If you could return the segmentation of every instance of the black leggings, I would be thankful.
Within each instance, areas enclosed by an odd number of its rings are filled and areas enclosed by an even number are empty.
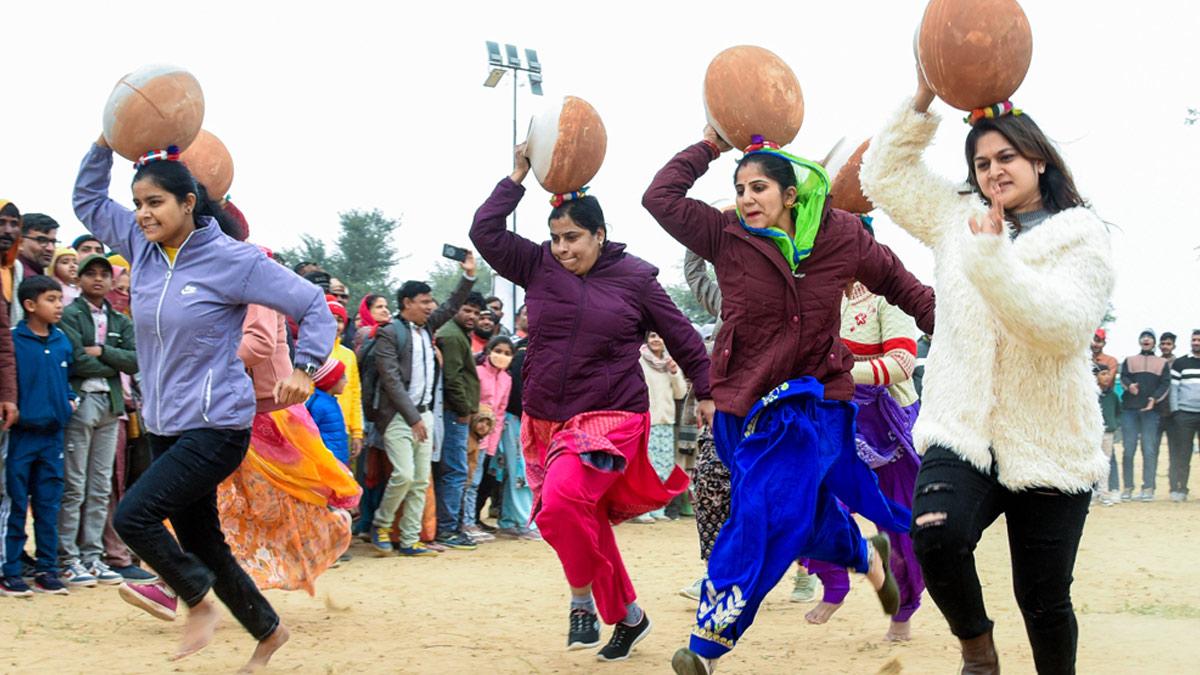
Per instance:
[[[1015,493],[998,483],[994,463],[989,473],[982,473],[949,449],[933,445],[925,452],[915,488],[912,537],[929,593],[946,618],[953,634],[961,639],[972,639],[990,631],[993,624],[986,613],[973,553],[984,530],[1001,514],[1006,515],[1015,597],[1023,615],[1037,671],[1042,675],[1074,673],[1078,631],[1070,595],[1072,572],[1089,505],[1090,493],[1067,494],[1052,488],[1033,488]]]

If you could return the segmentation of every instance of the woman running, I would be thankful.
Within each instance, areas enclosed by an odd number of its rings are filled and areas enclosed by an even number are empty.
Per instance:
[[[526,288],[530,333],[524,369],[522,439],[529,481],[535,496],[535,519],[543,537],[559,554],[571,591],[567,649],[582,649],[600,645],[598,617],[615,626],[610,640],[597,656],[602,661],[623,660],[650,629],[651,621],[639,606],[610,525],[662,507],[687,487],[686,475],[678,468],[665,483],[659,479],[648,457],[650,422],[648,396],[639,361],[643,337],[650,329],[659,334],[695,387],[704,418],[712,417],[707,358],[701,339],[656,280],[657,270],[610,240],[599,201],[590,195],[558,202],[549,217],[550,240],[539,245],[507,230],[506,219],[525,193],[521,184],[531,168],[523,145],[516,147],[514,173],[501,181],[477,213],[470,233],[475,246],[498,273]]]
[[[194,653],[210,643],[221,615],[208,594],[213,591],[259,643],[245,669],[258,669],[289,639],[286,627],[230,552],[221,531],[217,505],[217,486],[240,465],[247,452],[256,408],[254,388],[237,353],[247,304],[263,304],[294,318],[300,326],[293,371],[275,387],[275,400],[283,406],[304,402],[312,390],[311,376],[328,356],[336,328],[320,290],[279,266],[253,246],[227,237],[216,223],[221,212],[181,162],[176,148],[147,154],[138,161],[132,188],[135,212],[108,198],[113,153],[102,136],[84,157],[75,186],[74,212],[92,233],[131,262],[138,271],[131,291],[149,441],[155,460],[121,501],[113,523],[124,541],[189,605],[189,614],[175,659]],[[169,518],[175,537],[162,523]]]
[[[898,593],[887,562],[891,547],[883,534],[866,541],[842,503],[889,531],[906,532],[910,513],[881,494],[873,474],[857,457],[854,436],[852,353],[838,338],[840,298],[854,278],[911,314],[932,332],[933,291],[919,283],[890,251],[867,234],[856,216],[828,207],[829,178],[818,164],[792,156],[761,139],[747,149],[734,174],[737,211],[725,212],[685,195],[721,152],[731,149],[709,126],[702,140],[679,153],[657,174],[642,203],[670,235],[714,265],[722,294],[722,327],[713,348],[713,390],[717,411],[712,429],[719,457],[732,469],[731,515],[715,542],[689,648],[679,649],[672,661],[677,674],[710,673],[716,659],[729,651],[752,623],[761,601],[798,557],[821,559],[867,574],[889,616],[898,610]]]
[[[931,172],[920,159],[940,122],[929,110],[934,95],[918,69],[918,89],[870,144],[860,175],[865,196],[934,251],[941,329],[928,356],[921,415],[914,428],[915,444],[923,454],[913,507],[913,543],[930,593],[962,645],[964,673],[1000,672],[972,552],[985,529],[1004,513],[1012,557],[1013,583],[1039,673],[1074,673],[1077,627],[1070,597],[1072,572],[1094,482],[1104,474],[1109,459],[1101,452],[1103,425],[1087,347],[1107,308],[1114,281],[1108,230],[1080,196],[1062,158],[1034,121],[1007,102],[971,113],[965,147],[969,192]]]

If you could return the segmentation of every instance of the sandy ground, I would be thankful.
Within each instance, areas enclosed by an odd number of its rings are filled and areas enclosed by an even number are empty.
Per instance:
[[[545,543],[506,541],[487,544],[472,552],[448,552],[434,559],[371,558],[362,544],[355,544],[356,559],[323,575],[316,596],[272,591],[268,595],[292,631],[292,641],[278,654],[267,672],[333,673],[670,673],[669,656],[686,641],[695,606],[676,592],[702,572],[693,520],[653,525],[622,525],[617,532],[644,606],[654,622],[654,630],[625,663],[598,664],[591,651],[565,652],[567,593],[555,555]],[[1200,673],[1200,500],[1179,504],[1166,502],[1165,486],[1157,502],[1092,508],[1080,550],[1073,593],[1080,626],[1079,673]],[[179,663],[168,662],[181,626],[158,621],[121,602],[112,586],[77,590],[68,597],[37,596],[30,600],[0,599],[0,672],[233,672],[252,650],[252,639],[229,617],[208,649]],[[790,603],[791,578],[784,579],[764,604],[757,621],[735,651],[721,662],[720,673],[954,673],[957,668],[957,645],[929,597],[913,620],[914,641],[897,645],[881,640],[887,624],[865,580],[854,576],[854,588],[840,612],[825,626],[808,626],[802,618],[809,605]],[[978,552],[979,569],[1005,673],[1034,672],[1023,626],[1012,596],[1008,549],[1003,520],[986,533]]]

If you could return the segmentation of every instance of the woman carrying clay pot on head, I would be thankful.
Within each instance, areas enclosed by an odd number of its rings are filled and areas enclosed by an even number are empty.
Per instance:
[[[921,414],[914,428],[914,442],[923,455],[913,506],[913,542],[930,594],[962,643],[965,673],[987,673],[1000,671],[972,553],[983,532],[1003,513],[1008,527],[1016,599],[1023,612],[1038,673],[1073,673],[1078,630],[1069,596],[1072,572],[1094,482],[1104,474],[1108,461],[1101,451],[1102,424],[1087,345],[1105,313],[1114,281],[1108,229],[1081,198],[1060,155],[1034,121],[1007,102],[971,114],[965,149],[970,193],[930,171],[920,158],[939,125],[939,117],[928,110],[935,95],[919,71],[917,90],[871,143],[860,174],[865,196],[934,252],[939,303],[939,332],[927,360]],[[1013,376],[1015,372],[1036,373],[1035,377]]]
[[[611,525],[663,506],[687,487],[686,474],[677,469],[664,484],[649,461],[650,416],[647,390],[639,361],[644,334],[651,330],[659,334],[696,391],[704,417],[712,414],[707,357],[700,337],[657,282],[655,267],[625,252],[625,245],[610,241],[600,204],[593,196],[557,196],[549,218],[550,241],[537,244],[508,231],[505,221],[525,193],[521,184],[530,170],[525,144],[517,147],[514,172],[501,181],[476,213],[471,232],[472,242],[497,272],[525,288],[530,332],[524,366],[522,440],[529,482],[535,496],[534,518],[542,535],[560,557],[571,591],[568,649],[583,649],[600,644],[599,618],[615,626],[611,639],[597,655],[603,661],[623,660],[650,629],[650,619],[636,602],[636,593],[621,558]]]
[[[247,453],[256,406],[254,388],[237,353],[248,304],[262,304],[294,318],[300,326],[293,371],[275,386],[276,403],[285,406],[304,402],[312,391],[311,376],[326,359],[336,328],[321,291],[272,261],[256,247],[230,238],[218,226],[219,209],[178,158],[178,149],[148,153],[139,160],[132,185],[134,212],[108,198],[113,153],[102,136],[83,159],[74,190],[75,213],[88,229],[138,269],[131,292],[144,404],[143,411],[154,461],[120,502],[113,524],[122,538],[190,607],[177,659],[206,647],[221,618],[209,593],[214,592],[259,643],[245,669],[261,668],[288,638],[288,630],[233,556],[222,534],[217,508],[217,485],[239,466]],[[162,523],[170,519],[175,536]]]
[[[907,532],[909,511],[882,496],[872,472],[857,458],[854,435],[852,353],[839,339],[840,309],[844,289],[855,278],[911,315],[930,333],[933,327],[934,294],[907,271],[893,253],[867,234],[857,216],[828,207],[829,179],[820,165],[784,153],[760,138],[747,149],[734,174],[737,211],[725,212],[686,196],[691,186],[729,146],[709,125],[702,140],[678,154],[657,174],[642,203],[670,235],[714,265],[722,294],[722,327],[713,348],[713,391],[717,411],[712,429],[719,457],[732,471],[732,509],[713,550],[689,648],[679,649],[672,662],[677,673],[710,673],[716,659],[728,652],[753,621],[760,603],[796,559],[806,557],[830,562],[866,574],[889,615],[898,611],[898,592],[887,563],[891,547],[882,533],[868,541],[839,501],[889,531]]]

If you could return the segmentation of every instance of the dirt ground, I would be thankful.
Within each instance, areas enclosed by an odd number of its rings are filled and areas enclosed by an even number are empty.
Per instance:
[[[448,552],[434,559],[371,558],[363,544],[355,544],[356,559],[322,576],[315,596],[274,591],[267,593],[292,632],[292,640],[276,656],[268,672],[329,673],[670,673],[669,657],[686,639],[696,605],[676,592],[702,572],[693,520],[653,525],[621,525],[617,533],[645,609],[654,621],[653,631],[625,663],[599,664],[591,651],[565,652],[567,591],[553,550],[541,542],[499,541],[470,552]],[[1079,673],[1200,673],[1200,500],[1180,504],[1167,502],[1164,474],[1158,502],[1092,508],[1079,554],[1073,594],[1080,626]],[[166,661],[179,636],[180,625],[161,622],[120,601],[113,586],[75,590],[69,597],[37,596],[30,600],[0,599],[0,672],[233,672],[252,650],[252,639],[229,617],[207,650],[174,664]],[[894,645],[881,640],[887,624],[866,582],[854,576],[852,591],[841,611],[826,626],[807,626],[802,617],[809,606],[790,602],[790,578],[783,580],[764,604],[755,625],[720,666],[719,673],[957,673],[957,645],[928,595],[913,621],[913,642]],[[1005,673],[1033,673],[1031,658],[1020,615],[1012,598],[1008,548],[1002,520],[986,533],[978,551],[979,569]]]

